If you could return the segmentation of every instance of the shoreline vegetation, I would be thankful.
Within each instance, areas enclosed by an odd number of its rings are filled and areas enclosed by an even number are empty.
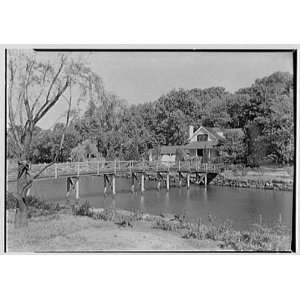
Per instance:
[[[164,214],[158,216],[144,213],[139,210],[130,211],[113,208],[98,209],[90,207],[89,203],[85,202],[79,205],[72,204],[48,204],[32,196],[27,199],[29,219],[29,226],[25,228],[14,228],[14,199],[9,195],[7,206],[7,251],[37,252],[42,251],[123,251],[129,250],[148,251],[166,251],[170,250],[189,251],[290,251],[291,243],[291,231],[284,225],[280,221],[272,226],[267,226],[263,224],[253,224],[250,230],[239,231],[234,229],[230,220],[224,222],[220,224],[213,216],[209,215],[208,220],[204,222],[200,219],[190,221],[184,213],[182,215]]]
[[[243,188],[268,189],[267,190],[293,191],[294,186],[293,173],[293,167],[280,168],[276,168],[271,168],[249,169],[244,169],[228,170],[223,172],[219,174],[212,180],[211,184],[221,186],[225,186]]]

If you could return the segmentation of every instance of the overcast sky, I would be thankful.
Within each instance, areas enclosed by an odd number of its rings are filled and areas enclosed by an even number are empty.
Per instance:
[[[214,86],[220,86],[225,87],[228,91],[233,92],[240,88],[250,86],[257,78],[261,78],[267,76],[276,71],[287,71],[291,73],[293,70],[291,53],[249,53],[211,52],[207,53],[203,52],[95,52],[90,54],[88,60],[92,69],[102,77],[106,89],[117,94],[121,99],[126,99],[128,103],[136,104],[155,100],[163,94],[167,93],[174,88],[182,88],[186,89],[197,88],[206,88]],[[38,125],[44,128],[50,127],[55,121],[63,108],[58,104],[51,113],[43,120]]]

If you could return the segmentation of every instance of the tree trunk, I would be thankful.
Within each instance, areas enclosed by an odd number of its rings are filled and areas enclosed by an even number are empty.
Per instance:
[[[25,198],[29,189],[30,189],[31,185],[31,180],[29,172],[29,162],[27,161],[19,161],[18,164],[17,190],[16,197],[17,201],[17,205],[15,217],[15,228],[24,227],[28,225],[28,220],[27,207],[25,202]]]

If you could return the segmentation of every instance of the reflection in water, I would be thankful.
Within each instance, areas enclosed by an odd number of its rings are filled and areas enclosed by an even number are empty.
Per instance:
[[[208,201],[208,195],[207,188],[206,186],[203,190],[203,199],[204,203],[207,203]]]
[[[214,216],[221,222],[229,218],[232,219],[236,228],[245,228],[257,221],[260,213],[263,219],[263,223],[271,223],[278,220],[280,215],[283,223],[291,227],[293,193],[289,192],[248,189],[237,189],[226,187],[209,186],[205,189],[203,186],[191,185],[189,190],[185,187],[171,187],[169,191],[162,187],[159,192],[156,188],[156,182],[145,180],[145,191],[142,195],[139,190],[133,193],[130,192],[130,180],[123,178],[118,178],[116,189],[117,193],[113,199],[112,195],[110,190],[107,196],[103,196],[103,181],[96,177],[90,177],[86,176],[81,178],[80,183],[80,192],[81,202],[87,200],[91,206],[98,207],[108,207],[112,205],[121,209],[140,209],[145,212],[152,214],[171,213],[182,214],[185,210],[189,217],[197,220],[200,216],[204,222],[210,212]],[[65,201],[66,186],[64,179],[52,179],[43,181],[35,182],[31,190],[31,194],[42,198],[47,201]],[[9,190],[16,190],[15,184],[9,184]],[[75,199],[75,194],[70,195],[70,201],[74,203]]]
[[[190,201],[190,189],[187,189],[186,192],[186,197],[187,201]],[[181,188],[180,190],[182,190]]]
[[[167,191],[165,195],[165,212],[168,212],[170,207],[170,198],[169,191]]]
[[[145,210],[144,201],[145,201],[144,196],[145,195],[141,194],[140,201],[140,208],[143,212]]]

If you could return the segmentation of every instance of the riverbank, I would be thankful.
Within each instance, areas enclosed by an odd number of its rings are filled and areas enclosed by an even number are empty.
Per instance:
[[[151,222],[140,221],[134,222],[132,226],[125,226],[118,225],[111,221],[98,220],[85,216],[75,216],[69,213],[64,212],[46,216],[41,216],[30,219],[28,227],[24,228],[15,229],[12,221],[8,221],[7,242],[7,252],[30,252],[89,251],[200,251],[208,251],[220,249],[217,242],[207,240],[201,241],[202,240],[183,239],[179,233],[175,232],[153,229]]]
[[[231,171],[233,170],[227,170],[219,174],[212,180],[211,184],[219,186],[224,186],[244,188],[266,189],[270,190],[293,191],[293,174],[286,168],[262,168],[259,170],[252,169],[248,170],[247,169]]]
[[[216,224],[211,216],[210,224],[204,224],[199,220],[193,223],[185,219],[185,216],[168,215],[156,216],[147,214],[137,211],[133,212],[113,209],[91,209],[87,203],[80,206],[73,206],[73,209],[67,208],[48,214],[36,214],[30,218],[28,227],[15,229],[13,220],[14,216],[14,210],[7,211],[7,251],[12,252],[86,251],[219,251],[290,251],[291,235],[284,227],[266,228],[258,225],[253,231],[234,231],[229,222],[221,224]]]

